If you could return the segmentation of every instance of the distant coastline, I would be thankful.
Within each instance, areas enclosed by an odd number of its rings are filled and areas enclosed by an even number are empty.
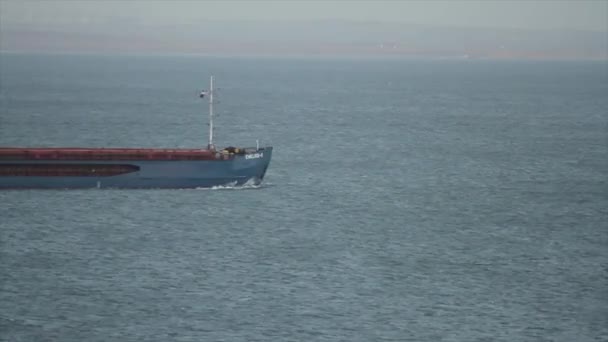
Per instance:
[[[120,27],[104,30],[93,27],[83,27],[78,30],[66,27],[29,27],[4,25],[0,27],[0,51],[18,51],[36,53],[152,54],[218,55],[270,57],[274,56],[367,57],[387,57],[425,59],[473,60],[608,60],[608,32],[601,31],[459,28],[430,28],[418,25],[394,25],[333,22],[309,23],[249,23],[233,28],[230,22],[210,22],[198,25],[173,28],[161,27],[132,27],[121,31]]]

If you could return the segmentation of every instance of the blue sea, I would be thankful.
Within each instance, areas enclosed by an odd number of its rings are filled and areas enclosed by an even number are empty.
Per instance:
[[[207,107],[197,96],[214,74],[217,88],[217,144],[239,146],[272,145],[276,149],[263,185],[257,189],[0,191],[0,341],[601,341],[608,341],[608,62],[491,61],[475,60],[436,61],[340,58],[255,58],[183,56],[42,55],[6,53],[0,55],[0,146],[205,147],[207,136]]]

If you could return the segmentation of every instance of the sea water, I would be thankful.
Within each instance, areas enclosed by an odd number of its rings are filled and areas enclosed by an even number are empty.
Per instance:
[[[207,104],[197,96],[213,74],[216,82],[217,144],[237,146],[274,145],[274,155],[262,187],[245,190],[138,190],[0,191],[0,339],[8,341],[587,341],[608,340],[608,143],[608,78],[606,62],[425,61],[392,59],[254,58],[183,56],[117,56],[1,54],[0,59],[0,146],[153,147],[205,147],[207,136]]]

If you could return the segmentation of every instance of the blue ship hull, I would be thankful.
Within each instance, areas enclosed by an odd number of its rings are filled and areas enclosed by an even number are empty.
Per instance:
[[[0,189],[61,189],[84,188],[205,188],[224,185],[237,186],[247,183],[257,185],[261,183],[271,160],[272,147],[265,147],[262,153],[237,155],[227,160],[123,160],[119,162],[103,160],[93,160],[63,161],[62,164],[80,164],[84,163],[100,165],[119,164],[127,164],[139,167],[138,171],[111,176],[0,176]],[[9,164],[13,163],[39,165],[44,164],[54,164],[58,161],[46,160],[1,160],[0,164]]]

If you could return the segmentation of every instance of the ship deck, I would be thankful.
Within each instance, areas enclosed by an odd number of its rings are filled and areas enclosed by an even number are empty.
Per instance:
[[[0,161],[5,160],[210,160],[223,159],[221,154],[216,151],[204,149],[162,149],[140,148],[31,148],[5,147],[0,149]]]

